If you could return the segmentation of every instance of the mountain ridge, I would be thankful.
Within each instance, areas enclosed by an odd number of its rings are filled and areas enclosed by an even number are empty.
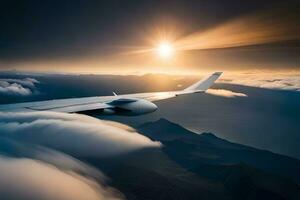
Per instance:
[[[238,144],[219,138],[212,133],[207,133],[197,134],[165,119],[162,119],[157,122],[149,122],[135,128],[138,132],[154,140],[158,140],[163,144],[161,148],[150,148],[140,149],[130,153],[106,159],[92,158],[82,158],[92,165],[102,170],[110,179],[110,185],[116,188],[123,193],[128,200],[150,200],[154,199],[159,200],[171,199],[178,200],[239,200],[243,199],[252,200],[296,200],[300,199],[300,186],[293,177],[299,175],[298,170],[300,166],[299,160],[246,146]]]
[[[164,151],[171,157],[186,167],[193,168],[199,161],[204,164],[219,164],[223,165],[244,163],[264,171],[285,177],[292,178],[299,184],[300,182],[300,174],[298,169],[300,168],[300,160],[288,156],[277,154],[267,150],[263,150],[229,141],[218,137],[212,133],[207,133],[197,134],[177,124],[162,118],[154,122],[150,122],[143,124],[137,128],[140,132],[153,140],[157,140],[164,144]],[[273,162],[273,166],[268,165]]]

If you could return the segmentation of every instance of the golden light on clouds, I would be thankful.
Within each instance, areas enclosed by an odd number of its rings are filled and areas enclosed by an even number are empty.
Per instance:
[[[214,49],[238,47],[267,44],[278,42],[289,41],[300,39],[300,29],[298,25],[298,19],[299,15],[295,12],[290,12],[290,10],[281,9],[277,9],[267,10],[238,17],[208,30],[196,32],[181,38],[176,41],[176,46],[181,50],[193,50]]]
[[[270,43],[295,40],[300,39],[300,29],[298,25],[298,20],[299,14],[295,11],[292,12],[283,8],[266,10],[237,17],[206,30],[201,29],[190,34],[175,38],[170,35],[175,35],[164,31],[156,31],[161,34],[154,35],[152,40],[156,43],[162,40],[159,44],[158,51],[160,55],[169,55],[172,50],[182,51],[189,50],[199,50],[212,49],[227,48],[266,44]],[[145,53],[157,50],[151,47],[145,49],[141,49],[135,53]],[[172,41],[172,49],[169,41]]]
[[[169,70],[173,68],[185,70],[198,68],[200,70],[217,70],[219,65],[223,71],[222,67],[236,68],[255,67],[259,65],[268,68],[273,66],[277,67],[283,64],[276,60],[277,56],[278,49],[267,49],[269,44],[284,43],[300,40],[300,29],[297,24],[299,14],[293,10],[282,8],[274,8],[251,13],[233,18],[208,29],[198,28],[200,29],[188,34],[175,37],[171,37],[176,33],[166,33],[162,26],[162,31],[156,31],[160,34],[154,34],[148,48],[139,49],[133,53],[135,61],[138,62],[138,57],[143,57],[142,61],[145,67],[150,65],[155,66],[160,66],[160,68]],[[289,67],[293,68],[294,62],[290,62],[281,67]],[[268,52],[275,51],[275,58]],[[265,53],[266,56],[263,58],[259,57]],[[245,48],[250,46],[255,47],[251,49]],[[156,59],[151,56],[158,55]],[[216,51],[204,51],[206,50],[218,50]]]

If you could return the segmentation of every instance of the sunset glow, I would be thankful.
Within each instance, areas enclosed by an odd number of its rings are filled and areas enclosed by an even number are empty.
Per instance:
[[[168,58],[172,56],[174,51],[173,47],[172,46],[169,42],[165,41],[163,42],[161,42],[158,47],[157,50],[158,55],[163,58]]]

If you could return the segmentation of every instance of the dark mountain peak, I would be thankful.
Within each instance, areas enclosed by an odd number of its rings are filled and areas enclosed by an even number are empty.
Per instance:
[[[205,132],[201,134],[201,136],[213,138],[219,138],[217,136],[212,133],[209,132]]]
[[[160,118],[160,119],[152,123],[161,123],[172,124],[176,124],[164,118]]]
[[[164,118],[160,118],[159,120],[152,122],[148,122],[143,124],[137,129],[141,131],[141,133],[142,133],[151,138],[157,140],[172,140],[184,137],[188,137],[192,135],[196,135],[196,134],[175,123],[171,122],[168,120]]]
[[[175,129],[186,130],[186,129],[178,124],[172,122],[164,118],[160,118],[159,120],[152,122],[148,122],[141,125],[141,127],[145,126],[154,128],[155,127],[160,127],[164,129],[162,130],[169,131],[171,129]]]
[[[176,126],[178,126],[182,127],[180,125],[170,121],[164,118],[161,118],[156,121],[152,122],[153,124],[160,125]]]
[[[198,134],[189,130],[178,124],[171,122],[163,117],[158,120],[153,122],[148,122],[141,125],[138,129],[141,133],[154,140],[162,141],[169,141],[180,140],[179,142],[183,143],[196,144],[203,144],[210,145],[218,147],[227,148],[231,148],[229,149],[236,148],[243,149],[248,147],[238,144],[232,143],[224,139],[218,137],[212,133],[208,132],[205,132],[201,134]]]

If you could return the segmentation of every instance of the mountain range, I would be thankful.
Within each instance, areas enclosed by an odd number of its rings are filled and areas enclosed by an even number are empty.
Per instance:
[[[167,199],[187,199],[191,200],[196,199],[210,199],[238,200],[245,199],[249,200],[260,199],[278,199],[282,200],[295,199],[300,199],[300,174],[298,169],[300,169],[300,161],[296,159],[289,157],[231,142],[217,137],[211,133],[204,133],[200,134],[192,132],[177,124],[171,122],[165,119],[161,119],[157,121],[145,123],[136,128],[139,132],[152,139],[162,143],[162,148],[158,149],[149,148],[133,152],[120,156],[107,159],[82,158],[97,167],[101,168],[111,179],[109,184],[120,190],[124,194],[127,199],[134,200]]]

